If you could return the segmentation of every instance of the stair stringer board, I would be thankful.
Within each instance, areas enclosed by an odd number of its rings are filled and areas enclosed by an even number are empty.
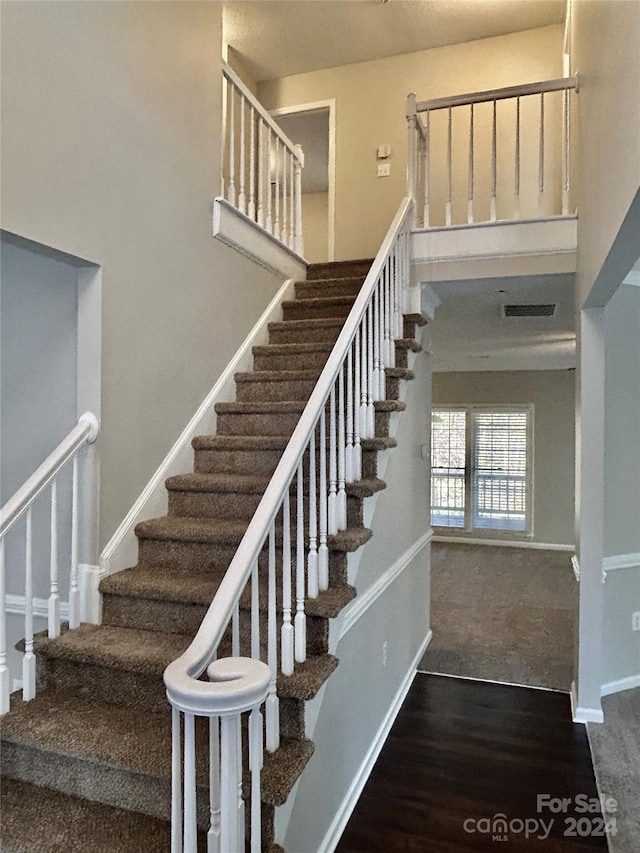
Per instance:
[[[429,443],[429,422],[431,406],[431,361],[423,351],[408,363],[417,376],[413,381],[401,383],[401,398],[408,408],[391,420],[390,431],[398,440],[397,448],[379,454],[379,476],[387,482],[387,488],[365,502],[365,524],[373,530],[373,539],[357,552],[349,554],[349,578],[355,578],[359,597],[330,623],[330,648],[341,663],[313,700],[305,704],[306,735],[315,742],[316,751],[293,789],[286,804],[276,810],[276,842],[297,853],[331,853],[368,774],[366,757],[378,749],[398,708],[399,695],[414,676],[416,656],[424,648],[429,629],[430,522],[429,459],[421,458],[420,447]],[[349,614],[363,597],[370,599],[354,621]],[[380,595],[366,596],[372,586],[383,589]],[[399,613],[406,614],[400,625],[393,617]],[[393,579],[385,588],[385,576]]]

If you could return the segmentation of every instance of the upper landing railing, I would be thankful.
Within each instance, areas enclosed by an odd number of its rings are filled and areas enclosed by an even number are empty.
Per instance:
[[[416,207],[416,226],[423,228],[570,215],[571,90],[578,90],[578,76],[418,102],[414,92],[407,97],[406,115],[408,124],[408,195],[414,199]]]
[[[232,69],[223,60],[222,65],[226,104],[222,162],[223,197],[234,207],[299,256],[303,256],[301,189],[301,175],[304,164],[304,156],[301,147],[292,143],[273,119]]]

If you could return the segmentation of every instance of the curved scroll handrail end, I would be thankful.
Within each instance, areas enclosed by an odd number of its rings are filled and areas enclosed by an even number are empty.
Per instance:
[[[84,412],[79,419],[79,423],[86,424],[91,428],[86,439],[87,444],[91,444],[95,442],[99,433],[99,422],[95,414],[91,412]]]
[[[167,697],[172,706],[178,710],[203,716],[224,716],[237,714],[250,710],[263,702],[266,698],[271,677],[271,670],[263,661],[242,657],[229,657],[215,661],[207,667],[207,672],[210,682],[200,681],[190,676],[183,660],[179,658],[166,668],[164,675]]]

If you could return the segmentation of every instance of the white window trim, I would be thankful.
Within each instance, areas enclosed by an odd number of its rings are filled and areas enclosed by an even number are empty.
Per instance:
[[[439,537],[451,537],[496,540],[497,539],[513,541],[531,541],[534,535],[534,403],[514,404],[447,404],[433,404],[432,413],[443,411],[448,412],[466,412],[465,495],[465,528],[456,528],[432,524],[433,531]],[[471,415],[473,411],[505,413],[513,412],[520,413],[527,412],[526,505],[525,531],[512,531],[493,528],[487,529],[473,528],[471,522],[472,430]],[[429,470],[431,476],[431,464]]]

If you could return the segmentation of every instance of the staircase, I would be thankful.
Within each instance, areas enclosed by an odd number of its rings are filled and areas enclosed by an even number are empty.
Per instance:
[[[236,402],[217,404],[217,435],[195,438],[195,472],[168,479],[168,516],[142,522],[135,530],[139,541],[139,565],[102,580],[103,618],[101,626],[86,624],[55,639],[37,639],[39,693],[27,704],[14,695],[11,711],[2,720],[2,853],[68,851],[168,851],[170,844],[171,788],[171,716],[162,679],[163,670],[186,650],[196,632],[256,508],[366,276],[371,262],[356,261],[310,266],[307,281],[296,284],[296,300],[283,303],[283,320],[269,325],[269,346],[254,347],[254,372],[236,374]],[[273,753],[266,752],[262,776],[263,849],[274,851],[273,820],[275,807],[284,803],[313,752],[313,743],[305,737],[305,701],[313,698],[339,662],[328,651],[329,622],[357,595],[347,581],[347,555],[368,541],[373,533],[363,526],[363,501],[386,486],[377,476],[377,452],[396,445],[388,433],[390,413],[405,408],[399,398],[400,381],[414,378],[407,366],[407,353],[421,348],[415,338],[421,316],[405,316],[403,339],[396,341],[396,367],[386,369],[386,399],[375,403],[375,437],[362,440],[362,479],[346,485],[348,527],[328,539],[330,588],[307,600],[307,661],[295,667],[294,675],[278,677],[280,704],[280,747]],[[204,829],[209,822],[206,761],[206,728],[196,726],[197,764],[199,847],[206,848]],[[240,599],[240,631],[244,643],[250,602]]]

